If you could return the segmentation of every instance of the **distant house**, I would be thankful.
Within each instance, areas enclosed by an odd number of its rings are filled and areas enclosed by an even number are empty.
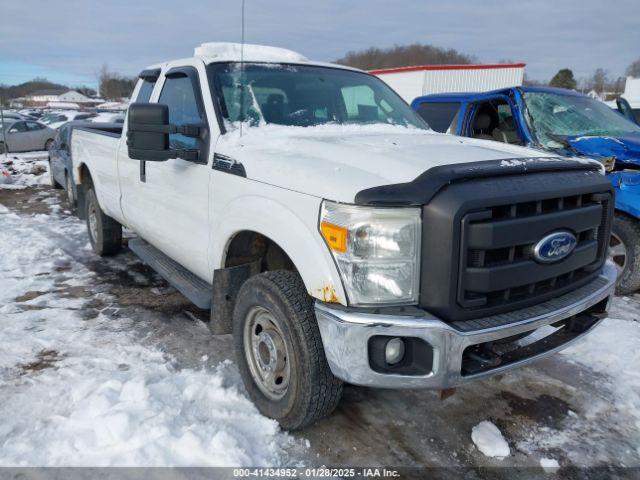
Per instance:
[[[50,103],[73,103],[84,106],[92,106],[103,102],[103,100],[88,97],[74,90],[66,89],[48,89],[35,91],[21,99],[23,104],[26,106],[38,106],[42,107],[46,106]]]

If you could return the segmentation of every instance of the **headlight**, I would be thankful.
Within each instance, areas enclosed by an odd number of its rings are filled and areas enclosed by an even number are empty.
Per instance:
[[[336,262],[351,305],[414,304],[418,302],[420,240],[421,236],[420,208],[380,208],[338,204],[331,202],[323,201],[320,218],[320,230]]]

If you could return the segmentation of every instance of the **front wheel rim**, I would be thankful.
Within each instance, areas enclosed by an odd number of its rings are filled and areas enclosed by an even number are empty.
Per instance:
[[[245,325],[243,336],[245,355],[253,380],[263,394],[271,400],[278,400],[285,396],[290,382],[291,371],[288,350],[282,330],[277,319],[265,308],[256,306],[249,311]]]
[[[609,259],[613,261],[617,269],[620,275],[625,269],[627,265],[627,261],[628,257],[627,249],[624,243],[620,237],[614,233],[612,233],[610,239],[608,250],[608,255]]]

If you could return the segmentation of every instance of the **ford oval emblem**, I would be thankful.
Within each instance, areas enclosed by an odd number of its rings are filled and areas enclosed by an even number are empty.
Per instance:
[[[558,231],[550,234],[538,241],[534,247],[533,254],[534,259],[541,263],[552,263],[560,261],[569,255],[575,249],[577,242],[575,235],[568,231]]]

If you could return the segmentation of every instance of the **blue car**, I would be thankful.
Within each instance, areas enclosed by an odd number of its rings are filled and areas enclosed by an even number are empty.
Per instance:
[[[618,294],[632,293],[640,288],[640,126],[616,112],[600,101],[574,91],[548,87],[513,87],[489,92],[437,94],[417,97],[411,105],[434,130],[445,133],[536,148],[564,156],[592,158],[601,161],[607,170],[609,179],[616,190],[616,211],[609,251],[609,255],[619,268]]]

